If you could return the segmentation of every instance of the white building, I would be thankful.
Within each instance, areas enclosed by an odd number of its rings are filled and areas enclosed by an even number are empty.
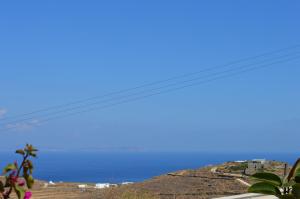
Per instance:
[[[78,188],[84,189],[88,187],[87,186],[86,184],[81,184],[77,186],[79,187]]]
[[[110,184],[108,183],[97,183],[95,186],[96,190],[97,189],[109,188],[110,186]]]
[[[133,182],[122,182],[122,185],[126,185],[133,184]]]

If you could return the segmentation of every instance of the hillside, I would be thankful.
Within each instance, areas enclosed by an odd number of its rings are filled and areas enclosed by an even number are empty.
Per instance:
[[[57,183],[54,185],[45,186],[45,182],[41,181],[37,181],[32,191],[33,193],[33,199],[66,199],[70,198],[81,199],[95,198],[100,199],[132,199],[130,198],[139,199],[205,199],[237,194],[246,193],[248,187],[251,182],[250,177],[244,174],[246,168],[245,163],[235,162],[228,162],[221,165],[209,166],[193,170],[186,170],[178,171],[155,177],[143,182],[126,185],[120,185],[113,187],[102,189],[95,189],[95,184],[87,184],[87,188],[78,188],[79,183]],[[284,163],[272,161],[265,170],[279,174],[283,173]]]

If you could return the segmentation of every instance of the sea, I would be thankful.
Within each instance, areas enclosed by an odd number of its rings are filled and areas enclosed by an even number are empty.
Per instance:
[[[195,169],[205,166],[219,164],[228,161],[260,159],[276,160],[283,161],[293,164],[300,155],[300,154],[282,153],[215,153],[193,152],[46,152],[39,153],[37,158],[33,159],[35,168],[34,173],[34,177],[41,180],[57,182],[108,183],[140,182],[150,178],[171,172],[186,169]],[[2,169],[8,163],[16,160],[20,161],[17,154],[5,152],[0,152],[0,165]]]

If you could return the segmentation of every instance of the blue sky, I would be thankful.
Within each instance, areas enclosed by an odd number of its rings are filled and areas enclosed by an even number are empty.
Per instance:
[[[175,76],[243,58],[286,47],[300,43],[300,3],[296,1],[273,1],[269,0],[237,1],[173,1],[80,1],[10,1],[0,3],[0,114],[2,118],[33,111],[42,108],[66,103]],[[29,142],[44,150],[125,150],[253,152],[257,151],[272,152],[294,152],[298,149],[300,114],[299,98],[300,70],[299,60],[194,87],[106,109],[86,113],[67,118],[54,120],[39,126],[30,126],[19,124],[19,128],[9,131],[1,130],[2,141],[0,150],[10,150]]]

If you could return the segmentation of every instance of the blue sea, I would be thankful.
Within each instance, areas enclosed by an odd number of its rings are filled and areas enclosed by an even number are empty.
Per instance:
[[[232,153],[203,153],[193,152],[179,153],[173,152],[171,153],[147,152],[65,152],[49,152],[45,153],[39,153],[39,157],[33,160],[35,166],[34,177],[38,179],[57,182],[61,181],[66,182],[87,182],[102,183],[106,182],[110,183],[133,182],[138,182],[163,174],[174,171],[185,169],[193,169],[202,167],[207,165],[223,163],[223,162],[237,160],[244,160],[260,158],[265,158],[271,160],[276,160],[285,161],[291,164],[298,158],[300,154],[254,154],[240,153],[242,154]],[[7,163],[18,160],[18,154],[0,152],[0,165],[2,169]]]

